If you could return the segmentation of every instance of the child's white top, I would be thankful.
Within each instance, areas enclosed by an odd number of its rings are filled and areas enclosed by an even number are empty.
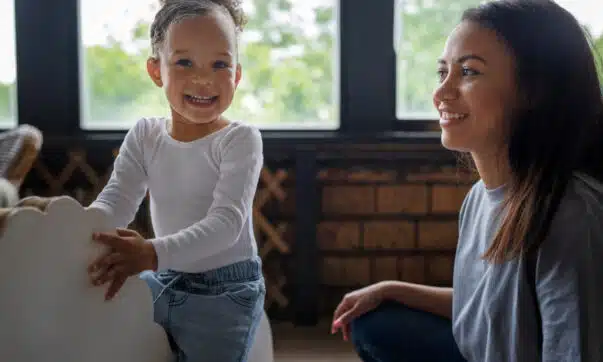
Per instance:
[[[259,130],[250,126],[234,122],[214,133],[192,142],[178,142],[168,134],[166,118],[143,118],[127,133],[114,164],[114,169],[106,186],[90,206],[101,208],[109,214],[115,227],[127,227],[133,220],[148,189],[150,196],[150,209],[155,238],[151,240],[158,255],[158,270],[171,269],[186,272],[201,272],[251,258],[258,254],[252,222],[252,205],[263,162],[263,146]]]

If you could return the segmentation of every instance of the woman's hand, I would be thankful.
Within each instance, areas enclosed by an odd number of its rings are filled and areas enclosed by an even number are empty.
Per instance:
[[[334,334],[341,328],[344,340],[348,341],[350,336],[349,333],[349,323],[356,318],[374,309],[380,305],[384,298],[385,282],[380,282],[352,292],[347,294],[342,300],[334,312],[332,328],[331,333]]]

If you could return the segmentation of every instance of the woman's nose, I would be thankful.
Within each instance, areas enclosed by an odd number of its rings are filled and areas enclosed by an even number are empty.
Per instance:
[[[433,95],[434,101],[439,102],[447,100],[452,100],[458,98],[459,92],[458,86],[452,77],[448,77],[442,81],[435,89]]]

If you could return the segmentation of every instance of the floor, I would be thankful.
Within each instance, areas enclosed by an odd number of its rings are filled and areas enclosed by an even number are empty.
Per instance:
[[[343,341],[340,334],[332,336],[329,332],[329,323],[326,321],[321,323],[316,327],[295,327],[289,323],[281,323],[272,325],[275,351],[275,362],[362,362],[354,353],[351,344]]]

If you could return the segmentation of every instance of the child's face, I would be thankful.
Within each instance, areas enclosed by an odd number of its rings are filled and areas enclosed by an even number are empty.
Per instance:
[[[147,66],[149,74],[155,83],[164,89],[172,110],[173,121],[198,124],[209,123],[217,119],[230,105],[241,76],[241,69],[236,58],[236,36],[234,24],[226,15],[219,11],[212,11],[206,15],[187,19],[170,25],[158,59],[149,59]]]

